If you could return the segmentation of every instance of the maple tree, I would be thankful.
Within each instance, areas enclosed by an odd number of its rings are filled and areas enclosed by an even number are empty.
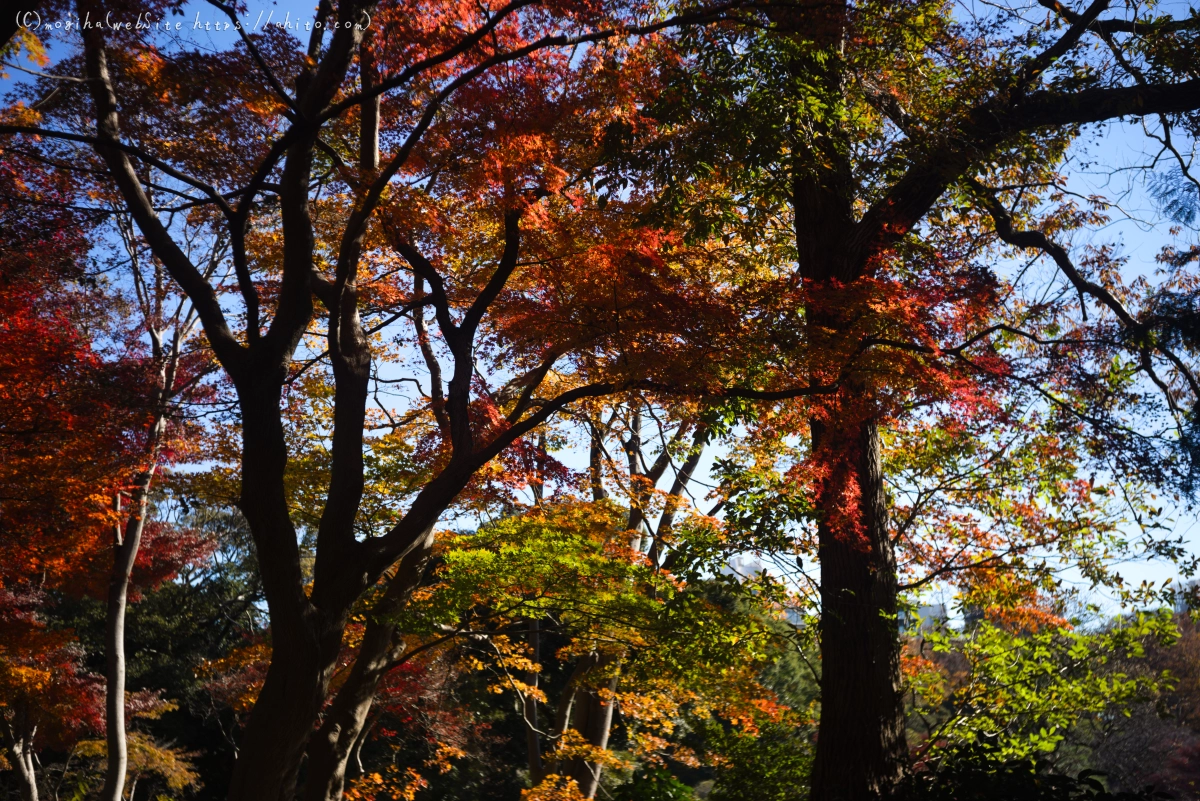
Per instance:
[[[536,507],[522,517],[510,517],[469,536],[449,540],[433,581],[406,609],[403,629],[481,641],[470,663],[492,674],[491,691],[516,694],[525,730],[527,769],[534,785],[571,783],[583,798],[595,797],[603,769],[623,764],[608,746],[614,709],[620,707],[632,756],[659,762],[666,758],[696,762],[689,749],[668,739],[684,707],[699,720],[709,715],[748,722],[774,714],[773,694],[759,686],[755,676],[775,647],[775,637],[755,616],[730,613],[705,597],[703,583],[685,585],[658,571],[630,544],[637,541],[625,515],[608,503],[560,503]],[[550,664],[556,666],[562,677],[542,677]]]
[[[34,632],[41,628],[33,601],[52,588],[110,596],[106,726],[110,737],[110,796],[120,797],[124,773],[124,675],[123,619],[135,565],[143,588],[167,580],[182,562],[203,557],[203,544],[158,525],[149,551],[138,552],[146,524],[151,479],[171,442],[167,427],[169,411],[183,393],[177,387],[196,393],[197,358],[183,352],[189,321],[184,318],[173,340],[163,338],[164,282],[142,279],[136,251],[129,253],[144,322],[124,332],[110,314],[122,305],[120,295],[102,290],[83,268],[92,233],[103,215],[99,210],[85,211],[75,203],[87,189],[69,176],[50,176],[33,155],[16,148],[6,151],[3,200],[4,206],[3,281],[5,286],[3,390],[6,402],[3,513],[10,567],[4,585],[24,598],[23,607],[8,612],[33,629],[18,648],[26,664],[58,663],[70,685],[76,660],[68,640],[43,633],[44,649]],[[112,562],[109,588],[97,587],[96,560],[107,556]],[[152,353],[143,355],[137,338],[148,329]],[[133,500],[133,514],[122,513],[122,498]],[[151,374],[152,397],[145,397],[146,371]],[[27,205],[31,193],[37,194],[34,207]],[[116,540],[110,556],[107,539]],[[61,711],[62,700],[50,704]]]
[[[178,791],[198,785],[198,777],[189,760],[192,755],[173,747],[155,742],[152,738],[137,732],[126,732],[124,721],[127,715],[132,718],[155,719],[176,708],[174,702],[164,702],[155,693],[123,694],[122,737],[122,786],[126,777],[130,773],[128,797],[133,798],[139,780],[153,776],[162,781],[168,791]],[[108,794],[113,761],[108,753],[109,741],[107,736],[104,741],[85,740],[78,743],[71,753],[85,759],[103,759],[104,784],[100,794]]]
[[[753,720],[777,718],[781,709],[754,676],[777,649],[779,638],[757,616],[731,612],[708,598],[705,581],[679,582],[647,560],[640,530],[624,528],[632,519],[638,527],[657,516],[648,503],[631,512],[604,498],[587,504],[572,498],[572,488],[585,480],[548,465],[554,458],[543,452],[529,484],[539,502],[523,514],[508,517],[466,535],[443,534],[434,556],[437,566],[409,604],[382,622],[375,599],[367,600],[351,620],[331,685],[335,692],[325,715],[362,669],[353,657],[380,622],[397,632],[379,670],[383,673],[348,756],[346,794],[356,798],[404,797],[428,785],[426,766],[445,771],[469,753],[462,715],[439,687],[463,683],[479,672],[483,697],[516,696],[525,751],[522,766],[535,786],[531,798],[562,791],[579,798],[594,797],[605,769],[623,769],[632,757],[659,762],[668,758],[699,764],[697,755],[671,737],[681,713],[700,721],[715,715],[753,730]],[[244,716],[261,690],[269,646],[258,642],[204,668],[212,693]],[[440,745],[429,761],[364,773],[360,755],[369,735],[398,715],[404,729],[421,731]],[[607,743],[619,707],[629,756],[614,754]],[[652,484],[635,466],[638,499],[650,497]],[[677,565],[695,577],[720,563]],[[656,478],[678,453],[671,448],[660,455]],[[675,440],[694,428],[685,420],[674,432]],[[679,477],[665,503],[679,500]],[[764,607],[760,614],[770,617],[780,611]],[[599,477],[587,477],[586,485],[600,484]],[[552,494],[551,474],[560,477]],[[618,487],[632,484],[618,476]]]
[[[433,524],[476,474],[506,448],[575,400],[613,391],[642,378],[652,367],[643,355],[672,333],[660,310],[704,303],[703,257],[658,232],[629,224],[614,202],[605,210],[587,206],[586,183],[601,132],[618,108],[611,93],[621,90],[616,66],[631,35],[719,17],[722,7],[665,18],[635,5],[594,8],[589,3],[541,8],[517,2],[496,9],[398,4],[375,10],[372,22],[387,34],[370,39],[367,58],[358,58],[369,9],[357,2],[321,8],[319,18],[338,22],[327,43],[321,25],[303,50],[283,31],[247,36],[224,54],[175,53],[168,59],[136,33],[84,28],[82,58],[67,61],[87,79],[64,88],[51,76],[37,99],[10,109],[4,129],[45,154],[82,142],[95,154],[86,159],[121,197],[139,235],[193,305],[214,356],[239,398],[241,449],[239,503],[255,539],[271,619],[272,661],[241,742],[230,798],[279,798],[291,795],[302,755],[309,759],[306,793],[321,798],[343,768],[380,675],[392,628],[385,622],[365,633],[353,676],[340,688],[312,745],[310,729],[321,714],[350,611],[359,596],[395,567],[377,617],[404,602],[429,554]],[[364,515],[364,436],[372,383],[391,380],[376,373],[372,325],[408,321],[425,358],[429,394],[416,406],[426,430],[418,475],[399,487],[391,506]],[[300,563],[296,516],[288,508],[289,455],[279,397],[296,376],[293,358],[303,343],[318,351],[312,367],[333,385],[328,447],[318,468],[323,486],[314,531],[315,560],[308,587]],[[195,262],[188,227],[228,245],[228,280]],[[478,351],[495,360],[493,380],[507,384],[503,400],[476,377]],[[327,313],[323,345],[304,343],[319,302]],[[699,258],[694,276],[684,276],[669,268],[671,262]],[[432,307],[441,341],[430,345],[424,310]],[[209,136],[213,153],[194,146],[197,127]],[[106,6],[84,3],[75,9],[102,18]],[[242,331],[224,304],[239,300]],[[370,110],[387,93],[378,117]],[[451,365],[444,385],[441,358]]]
[[[0,598],[3,602],[4,621],[0,651],[0,682],[5,696],[0,711],[3,740],[7,753],[4,767],[13,769],[19,778],[20,793],[24,801],[37,801],[39,796],[35,754],[43,747],[64,747],[102,727],[100,691],[94,678],[81,668],[81,651],[67,633],[48,631],[36,615],[36,598],[19,598],[6,588]]]
[[[202,381],[211,368],[208,352],[192,347],[197,320],[194,308],[173,291],[160,261],[143,255],[130,218],[121,218],[119,211],[115,216],[135,295],[136,314],[133,330],[126,332],[127,348],[120,358],[130,390],[126,402],[136,414],[125,434],[137,450],[130,450],[133,463],[115,498],[118,513],[123,499],[128,498],[129,506],[115,532],[107,598],[106,735],[107,771],[103,797],[116,801],[122,799],[128,759],[124,721],[125,691],[125,618],[132,577],[139,560],[164,572],[155,583],[165,580],[181,563],[204,556],[189,533],[159,525],[152,539],[156,553],[143,555],[142,544],[148,525],[151,490],[156,475],[165,463],[182,461],[199,450],[187,441],[197,439],[195,426],[189,426],[183,408],[212,394]],[[149,339],[147,349],[140,337]]]
[[[79,283],[88,220],[70,211],[71,185],[8,153],[0,177],[4,189],[0,203],[0,295],[0,404],[0,529],[2,533],[0,577],[0,670],[5,688],[2,709],[5,745],[25,800],[37,800],[36,752],[42,747],[65,745],[101,725],[97,686],[81,665],[82,654],[68,632],[50,631],[38,615],[46,590],[80,580],[80,566],[96,543],[96,533],[112,525],[110,497],[125,459],[119,422],[103,395],[112,379],[88,332],[88,314],[96,300]],[[16,201],[15,190],[36,188],[47,205],[33,206]]]
[[[119,420],[114,420],[105,389],[112,381],[102,357],[93,347],[88,317],[98,299],[76,282],[84,276],[80,263],[86,251],[86,220],[69,210],[71,186],[7,151],[0,177],[3,187],[0,213],[3,217],[0,275],[5,291],[0,335],[4,343],[0,377],[4,411],[0,431],[4,444],[0,468],[0,491],[5,539],[7,580],[21,580],[39,572],[56,582],[71,571],[70,562],[87,551],[88,539],[76,537],[76,528],[95,529],[111,521],[111,491],[123,457]],[[17,192],[37,190],[47,205],[35,207],[19,201]]]

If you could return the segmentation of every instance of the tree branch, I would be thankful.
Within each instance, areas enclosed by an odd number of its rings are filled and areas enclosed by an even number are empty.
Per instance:
[[[88,86],[96,109],[97,133],[93,144],[97,152],[106,163],[134,219],[151,248],[191,300],[201,319],[206,334],[215,353],[233,377],[242,374],[245,350],[234,336],[228,325],[215,290],[181,249],[155,213],[125,150],[120,143],[120,132],[116,98],[109,74],[102,30],[96,28],[83,31],[85,67],[89,79]]]

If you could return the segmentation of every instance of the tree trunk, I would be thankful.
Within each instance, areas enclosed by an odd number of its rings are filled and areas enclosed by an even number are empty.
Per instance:
[[[128,760],[125,715],[126,662],[124,633],[130,577],[138,552],[148,510],[148,491],[154,470],[153,466],[139,477],[134,494],[135,508],[123,527],[117,524],[111,575],[107,601],[105,641],[106,655],[106,741],[107,755],[105,781],[100,797],[102,801],[122,801]],[[120,511],[120,495],[117,495],[117,510]]]
[[[283,479],[287,463],[287,449],[278,405],[282,372],[268,364],[260,369],[262,377],[249,379],[238,387],[243,429],[241,508],[253,534],[269,613],[272,654],[265,681],[238,744],[238,753],[228,793],[229,801],[293,801],[298,773],[308,742],[326,700],[348,616],[349,604],[334,604],[319,609],[307,595],[296,530],[291,522]]]
[[[813,454],[829,465],[829,475],[818,499],[823,516],[818,528],[822,607],[821,630],[821,710],[812,778],[811,801],[873,801],[887,796],[901,777],[907,755],[900,680],[897,623],[897,583],[895,559],[888,535],[878,427],[873,420],[847,423],[835,428],[813,421]],[[858,490],[857,508],[841,509],[856,483]]]
[[[335,801],[342,798],[349,758],[364,728],[379,680],[395,664],[400,648],[394,641],[395,624],[372,619],[368,622],[360,649],[349,676],[326,713],[324,723],[313,736],[307,750],[308,762],[303,797],[307,801]]]
[[[573,717],[578,720],[577,706],[582,702],[581,697],[584,691],[582,685],[590,672],[599,664],[599,654],[593,651],[579,658],[561,693],[556,706],[551,735],[556,739],[570,727]],[[551,759],[543,762],[545,774],[559,774],[563,772],[570,774],[572,770],[570,764],[554,758],[551,751]]]
[[[598,502],[607,498],[607,493],[604,487],[603,478],[603,450],[602,435],[600,429],[601,422],[599,416],[594,420],[588,422],[591,430],[589,453],[589,481],[593,500]]]
[[[543,780],[545,773],[541,749],[541,735],[540,731],[538,702],[531,694],[525,694],[523,701],[523,710],[526,733],[526,752],[527,764],[532,784],[536,785]],[[531,660],[536,664],[541,664],[541,643],[540,622],[531,618],[528,622],[529,629],[528,636],[531,652]],[[525,680],[528,685],[534,688],[538,687],[540,677],[537,672],[528,672]]]
[[[18,780],[18,787],[22,801],[38,801],[39,795],[34,761],[33,736],[36,730],[27,736],[15,734],[11,728],[11,724],[5,722],[4,729],[4,741],[11,757],[12,764]]]
[[[611,695],[617,689],[619,678],[615,674],[605,684],[606,693],[602,695],[600,689],[579,686],[575,694],[571,724],[591,746],[606,751],[612,725],[614,708]],[[568,764],[568,775],[576,780],[585,798],[594,798],[598,788],[602,767],[598,764],[588,762],[582,759],[572,759]],[[583,680],[589,674],[613,664],[614,660],[612,656],[593,653],[585,658],[587,667]]]
[[[378,715],[373,719],[368,719],[355,741],[346,765],[345,774],[346,780],[351,781],[364,775],[364,767],[362,763],[362,748],[372,728],[378,720]]]
[[[796,131],[807,144],[795,150],[793,169],[793,200],[798,266],[809,294],[805,310],[809,382],[840,385],[839,396],[820,403],[811,423],[813,461],[824,472],[817,489],[818,552],[821,574],[821,708],[809,801],[873,801],[887,797],[903,774],[907,752],[899,672],[896,566],[888,531],[876,406],[871,389],[872,375],[856,373],[853,353],[869,325],[847,300],[876,267],[856,245],[859,232],[852,140],[838,112],[847,108],[847,75],[843,58],[849,14],[849,2],[806,2],[780,10],[780,26],[815,41],[816,49],[801,48],[790,67],[795,77],[809,76],[813,94],[832,110],[816,123],[816,133]]]
[[[299,621],[272,620],[272,656],[265,681],[240,742],[229,793],[229,801],[293,801],[299,769],[307,744],[326,698],[346,623],[345,616],[331,617],[311,607]]]
[[[365,101],[360,105],[360,139],[359,166],[362,171],[373,171],[379,168],[379,129],[381,105],[381,95],[377,95]],[[359,57],[360,79],[363,92],[373,89],[378,84],[378,73],[371,48],[374,32],[367,30],[360,45]]]
[[[590,745],[602,750],[607,750],[613,719],[615,706],[610,694],[607,699],[597,690],[587,690],[577,701],[577,718],[574,724]],[[602,765],[577,759],[571,761],[570,774],[578,783],[581,793],[588,799],[594,798],[598,790]],[[618,685],[618,678],[614,676],[607,683],[606,688],[609,693],[614,693]]]
[[[384,595],[368,620],[361,645],[350,673],[326,713],[324,722],[307,747],[308,765],[303,797],[308,801],[337,801],[342,798],[349,759],[361,743],[370,710],[379,682],[399,661],[405,644],[396,642],[397,629],[394,616],[400,611],[420,581],[433,544],[431,528],[421,545],[413,549],[401,562]]]

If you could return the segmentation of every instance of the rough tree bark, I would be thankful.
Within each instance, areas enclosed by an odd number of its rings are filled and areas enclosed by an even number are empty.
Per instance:
[[[851,288],[866,276],[870,259],[853,246],[860,231],[854,206],[856,196],[849,134],[840,127],[836,110],[844,106],[847,80],[843,54],[848,21],[848,4],[807,2],[774,15],[783,34],[811,41],[812,52],[796,56],[789,69],[809,83],[831,109],[827,119],[817,121],[819,136],[795,135],[804,139],[793,158],[793,206],[799,271],[812,296],[805,311],[812,384],[841,384],[838,399],[810,422],[813,459],[827,472],[816,500],[818,515],[818,553],[821,569],[821,707],[810,794],[811,801],[874,801],[887,797],[903,775],[907,758],[895,617],[898,591],[895,561],[887,529],[886,502],[880,458],[880,441],[870,386],[836,375],[836,354],[845,352],[845,337],[854,335],[851,321],[843,320],[834,287]]]
[[[813,451],[840,465],[834,468],[859,485],[859,501],[857,510],[832,509],[839,501],[829,497],[819,499],[827,518],[818,525],[822,609],[821,624],[821,711],[812,779],[812,798],[827,801],[864,801],[886,797],[901,777],[907,754],[899,666],[896,564],[888,532],[878,427],[871,419],[832,429],[817,421],[812,424]],[[831,487],[839,491],[845,484],[840,480]]]

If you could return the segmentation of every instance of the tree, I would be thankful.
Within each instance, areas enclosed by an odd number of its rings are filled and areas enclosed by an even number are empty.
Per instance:
[[[690,749],[670,737],[685,709],[699,721],[715,715],[751,726],[753,720],[773,714],[774,694],[759,684],[756,675],[778,647],[778,636],[765,624],[776,611],[764,604],[751,613],[724,608],[707,597],[705,582],[685,583],[660,570],[630,545],[638,539],[624,526],[629,514],[604,501],[587,504],[561,500],[500,521],[473,534],[448,540],[431,586],[409,605],[403,630],[421,632],[425,637],[460,638],[474,653],[468,661],[491,674],[490,690],[515,694],[526,744],[526,769],[533,785],[572,784],[583,799],[595,797],[603,771],[622,763],[608,742],[618,708],[629,750],[634,757],[661,761],[664,755],[695,762]]]
[[[81,663],[82,653],[67,634],[48,630],[36,617],[29,598],[15,598],[9,590],[2,590],[4,625],[0,633],[0,684],[4,699],[0,709],[3,742],[8,754],[8,766],[15,770],[23,801],[37,801],[39,796],[36,753],[43,747],[66,748],[81,738],[103,727],[100,689],[94,677],[83,671]]]
[[[316,29],[304,51],[281,29],[248,35],[226,53],[179,52],[166,59],[141,32],[82,29],[83,57],[59,65],[84,77],[53,97],[48,77],[25,116],[0,128],[50,161],[72,142],[92,146],[87,164],[113,186],[151,252],[194,306],[212,353],[235,388],[240,415],[240,506],[254,536],[271,621],[272,661],[240,745],[230,798],[290,799],[307,748],[309,797],[323,798],[339,781],[393,640],[387,618],[414,587],[429,551],[434,523],[484,466],[575,400],[612,392],[644,378],[653,366],[644,354],[675,344],[660,310],[700,305],[713,290],[699,272],[685,277],[667,264],[697,260],[679,242],[627,223],[632,216],[591,206],[587,173],[597,159],[597,135],[621,108],[612,95],[630,36],[720,16],[723,6],[662,19],[639,7],[562,4],[546,9],[520,2],[491,8],[394,4],[381,9],[357,1],[319,7]],[[423,473],[400,492],[391,519],[364,519],[364,448],[372,386],[387,386],[372,339],[381,327],[409,321],[430,382],[411,419],[427,420]],[[289,450],[279,398],[300,372],[292,362],[317,316],[316,303],[323,307],[324,342],[310,362],[332,382],[332,423],[322,475],[310,587],[302,567],[296,517],[288,505]],[[357,598],[386,574],[392,578],[360,651],[355,678],[343,684],[314,745],[307,742],[327,694],[348,617]],[[183,215],[207,222],[209,242],[228,238],[228,282],[195,261]],[[101,19],[109,7],[85,1],[75,11]],[[386,30],[363,49],[363,32],[370,23]],[[476,378],[484,353],[492,360],[491,377]],[[424,327],[432,306],[440,342]],[[205,130],[211,144],[197,148],[195,130]],[[448,387],[439,360],[450,362]]]
[[[1089,634],[1061,627],[1015,633],[986,621],[963,633],[940,630],[927,631],[919,644],[927,669],[913,684],[916,727],[924,739],[918,752],[921,759],[933,762],[964,750],[977,757],[985,754],[997,762],[1043,757],[1057,749],[1083,717],[1102,714],[1127,714],[1137,703],[1147,701],[1174,681],[1165,671],[1155,675],[1109,667],[1109,661],[1131,662],[1145,658],[1147,646],[1172,644],[1179,636],[1166,609],[1117,623],[1108,631]]]
[[[125,453],[120,437],[121,417],[105,391],[116,383],[92,338],[104,322],[97,310],[102,298],[84,284],[83,258],[86,254],[88,218],[70,209],[75,194],[70,182],[44,171],[8,150],[0,174],[0,284],[3,288],[0,330],[0,400],[4,405],[0,424],[0,523],[6,532],[4,584],[11,589],[40,572],[51,587],[72,574],[72,561],[89,552],[96,532],[112,523],[112,494]]]
[[[1178,640],[1165,645],[1152,640],[1147,643],[1144,652],[1129,657],[1119,652],[1106,665],[1106,672],[1134,676],[1143,681],[1159,681],[1158,692],[1146,702],[1136,707],[1085,718],[1070,735],[1068,740],[1092,767],[1105,770],[1109,787],[1130,791],[1149,786],[1182,798],[1193,791],[1200,779],[1200,736],[1196,732],[1195,697],[1197,674],[1195,668],[1196,626],[1188,614],[1176,614],[1174,620],[1178,630]],[[1124,625],[1127,621],[1118,619],[1108,625],[1115,628]]]
[[[47,591],[79,581],[86,573],[82,566],[114,522],[110,502],[128,453],[121,439],[122,414],[106,396],[117,381],[92,338],[103,327],[98,295],[83,284],[86,231],[93,221],[70,208],[75,196],[71,183],[14,154],[6,153],[0,176],[0,384],[0,526],[2,532],[0,576],[0,668],[4,685],[3,719],[5,743],[25,800],[37,801],[36,751],[44,745],[65,746],[102,723],[95,684],[81,664],[81,653],[69,632],[49,631],[39,614]],[[24,194],[23,202],[15,199],[18,186]]]
[[[126,497],[130,503],[122,524],[117,525],[112,546],[112,563],[107,591],[106,656],[106,738],[107,772],[102,797],[111,801],[122,800],[128,759],[124,717],[126,673],[125,622],[131,578],[137,565],[150,513],[150,498],[155,476],[165,463],[181,461],[199,448],[189,446],[188,440],[201,440],[196,426],[188,423],[186,407],[214,394],[202,382],[212,367],[208,352],[194,347],[193,335],[198,322],[194,307],[173,291],[161,261],[143,254],[144,246],[134,234],[132,219],[118,211],[114,214],[134,292],[133,304],[138,311],[131,330],[126,331],[127,351],[119,357],[128,391],[122,400],[130,423],[124,437],[133,444],[133,467],[115,496],[118,513]],[[155,538],[160,562],[180,562],[166,558],[173,527],[158,526]],[[215,269],[224,241],[218,240],[208,262]],[[186,562],[189,536],[184,532],[177,547]]]
[[[90,192],[104,191],[76,172],[43,177],[36,155],[15,147],[4,181],[7,216],[4,275],[13,291],[8,294],[10,327],[5,338],[13,363],[6,365],[14,415],[38,396],[63,399],[36,413],[31,407],[23,421],[9,420],[5,432],[15,436],[21,427],[24,447],[11,449],[12,483],[41,492],[63,518],[53,524],[59,536],[75,540],[69,547],[81,557],[93,555],[98,527],[112,531],[108,595],[107,731],[110,771],[104,796],[121,799],[124,773],[124,622],[130,583],[148,517],[151,483],[163,462],[182,459],[189,450],[181,435],[188,430],[179,408],[208,394],[203,384],[208,354],[190,350],[195,315],[186,302],[174,297],[160,262],[145,257],[127,216],[108,212],[124,252],[114,259],[116,268],[131,273],[129,305],[140,313],[129,318],[116,281],[105,286],[102,307],[100,293],[70,286],[70,281],[88,280],[83,265],[91,233],[106,215],[102,208],[86,212],[71,205]],[[167,556],[170,528],[158,528],[158,561]],[[61,480],[38,480],[39,464],[62,474]],[[45,371],[40,387],[29,370]],[[47,529],[36,534],[26,526],[27,536],[50,537]],[[85,571],[75,570],[76,578],[92,584]],[[91,496],[67,493],[72,484]],[[97,515],[97,509],[110,506],[111,513]],[[24,203],[41,204],[32,212]],[[108,494],[102,506],[96,496]]]
[[[1179,154],[1169,136],[1193,134],[1200,95],[1193,58],[1196,17],[1149,17],[1134,3],[1112,10],[1101,0],[1080,11],[1047,1],[1044,21],[1004,6],[977,18],[941,3],[802,3],[763,9],[754,26],[720,25],[696,29],[668,48],[641,98],[641,115],[613,133],[606,181],[657,197],[658,217],[685,224],[696,239],[712,235],[785,254],[773,277],[786,286],[785,301],[757,312],[767,323],[760,336],[775,346],[758,366],[762,390],[781,390],[803,375],[811,397],[769,425],[809,440],[791,478],[815,511],[821,599],[822,709],[813,770],[813,800],[847,801],[885,796],[903,774],[906,754],[899,653],[897,552],[933,558],[908,585],[962,573],[983,582],[1038,552],[1036,538],[1017,548],[996,548],[978,525],[943,527],[937,549],[906,543],[906,511],[892,506],[886,467],[890,432],[965,433],[964,420],[1010,427],[1017,419],[1005,396],[1029,391],[1050,432],[1071,433],[1073,454],[1044,454],[1059,464],[1086,464],[1168,485],[1179,476],[1176,444],[1188,428],[1180,398],[1196,398],[1189,325],[1192,248],[1163,253],[1175,269],[1158,284],[1122,285],[1111,252],[1098,251],[1079,263],[1052,234],[1094,224],[1097,215],[1074,207],[1056,173],[1083,125],[1128,117],[1157,119],[1164,155]],[[1049,255],[1058,274],[997,270],[995,244]],[[1167,409],[1166,428],[1132,431],[1125,410]],[[916,513],[945,486],[934,483],[907,512]],[[1002,437],[984,450],[1003,452]]]

